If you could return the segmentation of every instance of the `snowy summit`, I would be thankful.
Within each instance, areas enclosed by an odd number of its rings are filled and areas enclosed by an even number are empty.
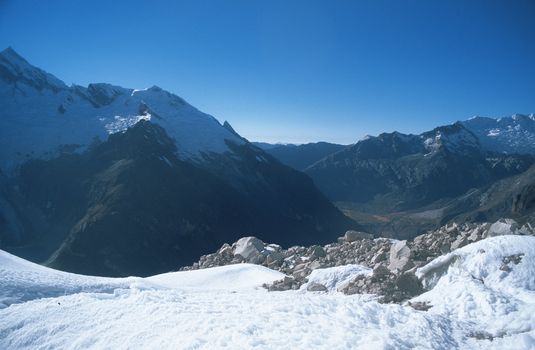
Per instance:
[[[0,52],[0,102],[2,106],[2,117],[0,121],[0,168],[8,173],[26,160],[34,158],[51,158],[68,148],[83,150],[97,140],[104,141],[109,134],[125,131],[129,127],[141,120],[149,120],[163,127],[169,135],[175,139],[179,155],[183,158],[202,160],[203,154],[229,152],[227,142],[243,144],[243,139],[223,126],[213,117],[198,110],[179,97],[156,86],[146,89],[130,89],[103,83],[90,84],[86,87],[75,85],[69,87],[56,77],[32,65],[10,48]]]

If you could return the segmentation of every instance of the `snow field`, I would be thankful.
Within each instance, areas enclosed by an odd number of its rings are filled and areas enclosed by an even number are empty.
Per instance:
[[[430,303],[429,311],[418,311],[406,305],[381,305],[368,295],[346,296],[335,291],[337,287],[358,274],[369,273],[369,269],[356,265],[350,265],[314,271],[309,280],[328,285],[329,293],[306,292],[306,288],[287,292],[268,292],[259,285],[281,278],[280,273],[256,265],[242,264],[203,270],[163,274],[143,279],[134,277],[118,279],[83,276],[56,271],[30,263],[0,251],[0,299],[5,305],[0,311],[0,349],[136,349],[140,348],[177,349],[388,349],[533,349],[535,345],[535,237],[517,236],[501,236],[487,239],[462,248],[446,256],[437,259],[418,271],[420,275],[445,264],[444,274],[432,289],[412,300]],[[523,253],[521,260],[505,264],[510,268],[503,268],[505,258]]]

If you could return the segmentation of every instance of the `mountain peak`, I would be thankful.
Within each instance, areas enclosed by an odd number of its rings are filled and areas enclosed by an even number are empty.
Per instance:
[[[223,124],[223,127],[232,133],[232,134],[241,139],[243,139],[243,137],[238,134],[234,129],[229,122],[225,120]]]
[[[9,84],[14,84],[23,83],[33,87],[40,91],[44,89],[48,89],[56,92],[67,88],[64,82],[52,75],[32,65],[12,48],[9,47],[0,52],[0,81],[4,81]]]
[[[534,154],[535,140],[535,119],[532,114],[528,115],[524,114],[515,114],[511,116],[498,118],[479,117],[459,122],[466,128],[476,135],[486,150],[501,153],[507,153]]]
[[[103,106],[111,104],[115,99],[117,97],[124,94],[130,94],[134,90],[124,88],[110,84],[106,83],[92,83],[88,85],[87,90],[91,96],[94,103],[98,106]]]
[[[10,46],[0,52],[0,56],[12,62],[20,62],[28,64],[28,62]]]

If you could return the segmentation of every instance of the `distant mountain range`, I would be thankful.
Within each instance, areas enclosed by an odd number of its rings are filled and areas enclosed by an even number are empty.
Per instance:
[[[390,211],[407,209],[427,204],[438,199],[459,195],[472,188],[479,187],[508,176],[515,175],[530,167],[534,154],[519,152],[526,149],[525,143],[518,143],[522,146],[518,153],[498,153],[492,148],[487,148],[484,141],[462,123],[450,124],[419,135],[408,135],[395,132],[382,134],[376,137],[370,137],[325,158],[308,167],[305,172],[311,176],[319,187],[334,201],[346,201],[365,203],[372,201],[384,203]],[[534,124],[532,117],[525,117]],[[535,143],[531,148],[532,153],[535,148]],[[517,118],[510,118],[513,123]],[[510,150],[515,146],[510,144]]]
[[[498,118],[480,117],[475,117],[456,123],[463,126],[476,137],[480,147],[486,152],[504,154],[535,154],[535,115],[516,115],[509,117]],[[298,170],[304,170],[324,158],[341,150],[352,146],[322,142],[303,144],[274,144],[262,142],[252,142],[284,163]],[[429,136],[428,132],[421,135],[408,135],[395,132],[399,137]],[[428,149],[437,143],[433,139],[436,135],[426,141]],[[357,143],[378,137],[367,136],[362,140]],[[379,138],[384,137],[389,134],[380,134]]]
[[[513,216],[525,221],[534,219],[529,215],[534,209],[530,200],[526,200],[523,213],[512,211],[512,201],[505,186],[497,183],[507,183],[508,179],[526,172],[535,161],[535,115],[515,115],[498,119],[479,117],[436,128],[418,135],[405,134],[394,132],[366,138],[351,146],[341,147],[325,157],[321,151],[308,145],[298,146],[278,146],[273,148],[263,147],[273,155],[308,174],[319,188],[346,213],[364,225],[368,230],[397,237],[411,237],[427,229],[435,228],[448,221],[463,218],[473,220],[494,220],[497,212],[503,216]],[[529,185],[515,194],[529,199]],[[530,176],[524,175],[522,183],[529,183]],[[307,165],[292,160],[309,160]],[[483,197],[475,201],[476,192]],[[492,203],[487,203],[485,198],[493,198]]]
[[[317,243],[331,241],[348,229],[361,227],[334,207],[306,175],[284,165],[237,134],[228,123],[221,124],[214,118],[197,110],[179,97],[157,87],[141,90],[128,89],[107,84],[91,84],[87,87],[67,86],[57,78],[30,64],[9,47],[0,53],[0,99],[2,106],[0,127],[0,247],[21,256],[69,271],[102,275],[145,275],[177,269],[196,260],[200,256],[240,237],[253,234],[267,241],[277,241],[284,245]]]
[[[290,144],[273,144],[257,142],[252,142],[254,144],[273,156],[283,163],[298,170],[303,171],[311,165],[327,156],[345,148],[347,146],[324,142],[311,143],[298,145]]]

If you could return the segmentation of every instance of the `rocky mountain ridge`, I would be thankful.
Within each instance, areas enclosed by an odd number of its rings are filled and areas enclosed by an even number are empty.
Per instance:
[[[385,212],[417,208],[444,198],[452,198],[463,194],[470,189],[485,186],[505,177],[516,175],[528,169],[535,159],[534,155],[517,155],[489,154],[482,150],[476,137],[459,124],[453,126],[438,128],[434,131],[417,136],[396,133],[386,134],[360,142],[353,146],[344,149],[316,163],[305,171],[325,194],[333,201],[375,204]]]

